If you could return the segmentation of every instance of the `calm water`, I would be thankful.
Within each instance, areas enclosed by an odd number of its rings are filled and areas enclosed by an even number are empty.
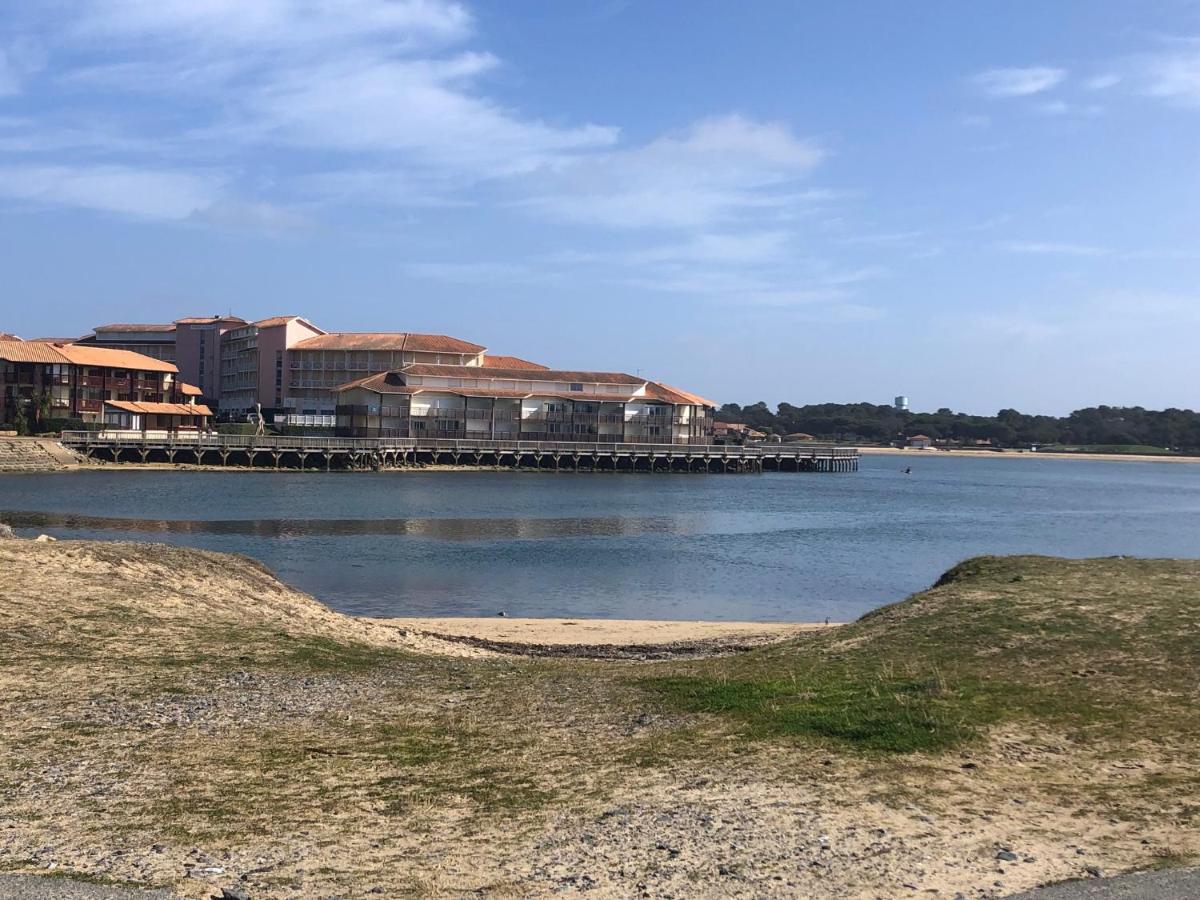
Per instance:
[[[1200,557],[1200,465],[1039,460],[919,459],[907,477],[897,457],[865,457],[859,474],[836,475],[686,476],[531,474],[500,472],[335,474],[111,471],[0,476],[0,517],[25,534],[156,541],[251,554],[273,568],[282,578],[345,612],[379,615],[508,615],[791,620],[846,620],[926,586],[957,560],[980,553],[1038,553],[1078,556],[1121,554]]]

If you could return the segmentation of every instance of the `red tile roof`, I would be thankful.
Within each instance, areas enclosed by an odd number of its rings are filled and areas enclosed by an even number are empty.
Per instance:
[[[675,404],[709,407],[715,408],[716,404],[712,401],[695,394],[657,382],[647,382],[646,396],[654,399]]]
[[[130,351],[72,344],[25,341],[0,341],[0,358],[8,361],[58,364],[69,363],[77,365],[96,366],[140,371],[177,372],[177,367],[173,364]]]
[[[0,360],[12,362],[61,364],[66,362],[65,358],[56,348],[53,344],[23,341],[0,341]]]
[[[22,339],[18,336],[14,334],[4,332],[0,332],[0,341],[21,341]]]
[[[151,371],[177,373],[178,369],[175,364],[127,350],[72,344],[52,345],[68,362],[78,365],[107,367],[143,371]]]
[[[468,379],[487,378],[509,380],[538,381],[583,382],[610,384],[642,385],[646,383],[645,379],[621,373],[605,372],[590,372],[567,370],[536,370],[493,367],[468,367],[426,364],[412,364],[400,370],[407,375],[470,378]]]
[[[209,317],[186,317],[175,320],[175,325],[184,324],[209,324],[219,322],[226,322],[234,324],[246,324],[244,319],[234,316],[213,316]]]
[[[99,326],[92,330],[97,333],[106,332],[127,332],[168,333],[175,331],[175,324],[148,324],[116,323]]]
[[[547,371],[548,367],[515,356],[486,354],[483,359],[483,365],[487,367]]]
[[[406,332],[387,333],[383,332],[333,332],[303,340],[294,345],[292,349],[303,350],[370,350],[453,353],[473,356],[485,350],[483,346],[444,335],[419,334]]]
[[[347,391],[359,387],[379,393],[410,394],[419,392],[420,388],[410,387],[404,384],[402,379],[396,372],[385,372],[366,376],[343,384],[335,388],[336,392]]]
[[[117,401],[107,400],[104,405],[125,411],[136,413],[181,416],[211,416],[212,412],[207,406],[201,405],[149,402]]]
[[[199,387],[183,382],[179,382],[179,386],[181,393],[185,396],[202,396],[203,393]]]

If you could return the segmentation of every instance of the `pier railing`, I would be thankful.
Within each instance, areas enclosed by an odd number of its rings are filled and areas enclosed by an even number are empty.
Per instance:
[[[200,432],[153,430],[144,432],[139,430],[106,429],[101,431],[63,431],[61,443],[73,447],[116,446],[216,450],[309,451],[431,451],[468,454],[476,451],[573,454],[577,453],[688,454],[716,455],[743,458],[809,457],[858,458],[858,448],[813,442],[792,444],[740,445],[679,444],[623,442],[562,442],[489,439],[392,438],[350,438],[283,435],[240,435]]]

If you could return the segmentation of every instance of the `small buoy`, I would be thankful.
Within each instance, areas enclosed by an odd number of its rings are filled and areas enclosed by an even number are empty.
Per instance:
[[[500,617],[506,617],[506,612],[504,611],[500,611],[496,614]]]

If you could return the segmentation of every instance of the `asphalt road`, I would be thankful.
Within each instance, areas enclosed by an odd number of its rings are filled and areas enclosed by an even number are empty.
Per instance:
[[[1009,896],[1008,900],[1200,900],[1200,869],[1178,869],[1125,875],[1109,878],[1070,882]],[[171,894],[164,890],[143,890],[71,881],[65,878],[21,875],[0,875],[0,900],[171,900]]]
[[[1151,872],[1135,873],[1108,878],[1069,882],[1011,896],[1007,900],[1200,900],[1200,869],[1174,869]]]

